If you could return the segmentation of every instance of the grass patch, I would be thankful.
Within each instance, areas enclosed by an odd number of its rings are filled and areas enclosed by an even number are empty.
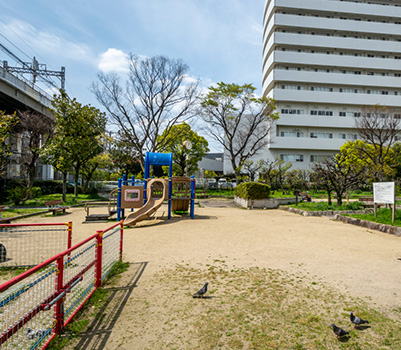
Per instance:
[[[49,349],[56,350],[62,349],[72,341],[80,336],[80,334],[88,330],[88,326],[94,318],[103,305],[102,301],[107,300],[112,292],[110,289],[98,288],[75,317],[65,328],[61,336],[56,337],[49,345]],[[108,276],[103,282],[102,286],[113,286],[117,284],[121,274],[127,270],[129,266],[129,263],[117,262],[113,267]]]
[[[47,201],[57,200],[62,199],[62,193],[58,194],[54,194],[42,195],[36,198],[27,200],[24,204],[19,205],[19,207],[45,207]],[[66,201],[62,205],[71,205],[78,204],[90,200],[98,200],[105,199],[96,194],[80,194],[76,197],[72,194],[66,194]],[[10,205],[13,203],[7,203]]]
[[[207,189],[207,193],[209,197],[218,196],[223,196],[234,197],[235,193],[235,189],[233,188],[231,189]]]
[[[343,216],[347,216],[355,218],[383,224],[401,227],[401,212],[398,210],[396,210],[394,223],[392,223],[392,210],[387,208],[378,208],[377,212],[377,216],[375,219],[374,214],[375,213],[357,214],[348,214]]]
[[[8,209],[5,211],[1,212],[2,218],[8,218],[22,215],[27,214],[29,214],[43,211],[43,209]]]
[[[325,211],[332,210],[336,211],[349,210],[360,210],[364,209],[360,202],[351,202],[348,204],[344,204],[340,206],[337,206],[337,204],[328,205],[328,203],[326,202],[302,202],[295,205],[296,204],[287,205],[287,206],[307,211]]]
[[[214,265],[201,269],[178,265],[173,269],[167,269],[156,276],[154,282],[155,288],[162,289],[158,298],[151,297],[137,301],[138,315],[133,323],[133,331],[140,334],[151,318],[157,317],[162,327],[150,330],[148,348],[237,349],[303,349],[314,350],[337,349],[365,349],[380,350],[401,348],[401,323],[391,319],[369,307],[359,299],[344,295],[327,287],[318,281],[312,281],[301,275],[292,275],[280,270],[253,268],[245,269],[239,268],[229,269],[223,262],[215,262]],[[355,330],[349,319],[350,311],[370,321],[371,328],[363,330]],[[330,326],[333,323],[351,332],[349,340],[343,343],[337,339]],[[193,299],[191,295],[202,286],[207,280],[209,284],[208,299]]]
[[[11,279],[25,272],[31,268],[32,267],[1,267],[0,270],[0,277],[6,281]]]

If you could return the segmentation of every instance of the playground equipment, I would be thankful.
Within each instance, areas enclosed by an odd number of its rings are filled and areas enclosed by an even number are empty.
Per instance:
[[[108,219],[112,217],[113,215],[117,213],[117,197],[118,189],[116,188],[110,192],[109,197],[109,202],[102,201],[104,202],[85,202],[84,209],[86,213],[85,223],[92,222],[108,222]],[[108,214],[90,214],[90,209],[97,207],[103,207],[107,205],[108,210]]]
[[[164,179],[151,179],[147,185],[147,193],[149,198],[143,206],[138,210],[129,214],[124,221],[124,225],[129,226],[135,225],[137,221],[138,222],[149,218],[162,204],[164,200],[168,199],[168,193],[167,189],[168,185],[168,181]],[[163,192],[158,194],[152,193],[152,189],[155,192],[160,192],[160,188],[155,187],[155,189],[151,188],[156,184],[160,184]]]
[[[103,231],[98,231],[90,237],[68,249],[64,248],[29,270],[0,285],[0,348],[5,349],[45,349],[53,338],[61,333],[63,329],[75,316],[85,303],[102,283],[117,262],[122,259],[123,237],[123,226],[121,221]],[[38,225],[26,224],[24,230],[37,230]],[[46,231],[46,224],[41,224],[41,230]]]
[[[130,181],[124,178],[119,180],[117,203],[117,220],[120,220],[124,215],[124,209],[133,208],[140,208],[137,212],[131,213],[127,216],[124,222],[125,225],[134,225],[138,222],[148,218],[160,208],[164,201],[168,200],[168,219],[171,219],[171,211],[187,211],[190,206],[190,215],[192,220],[194,216],[195,182],[194,176],[190,177],[172,177],[172,153],[153,153],[147,152],[145,158],[145,181],[143,186],[132,186],[128,186],[130,182],[135,185],[135,178]],[[169,166],[169,179],[150,179],[150,165]],[[173,190],[174,185],[178,185]]]

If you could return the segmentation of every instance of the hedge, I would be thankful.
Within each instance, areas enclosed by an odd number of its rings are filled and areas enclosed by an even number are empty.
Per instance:
[[[236,188],[236,196],[242,198],[251,200],[264,199],[269,198],[270,194],[270,188],[271,187],[266,184],[264,184],[256,182],[246,182],[239,184]]]

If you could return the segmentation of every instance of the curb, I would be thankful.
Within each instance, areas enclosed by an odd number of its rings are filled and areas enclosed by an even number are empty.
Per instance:
[[[341,214],[359,214],[372,213],[373,211],[372,209],[360,210],[353,210],[337,211],[333,210],[323,211],[307,211],[295,208],[284,206],[279,206],[279,209],[288,211],[297,214],[305,216],[333,216]]]
[[[358,219],[350,217],[346,217],[339,214],[338,214],[334,216],[333,220],[338,221],[342,221],[342,222],[370,229],[375,230],[386,233],[395,235],[399,238],[401,235],[401,227],[394,226],[383,224],[378,223],[365,220]]]

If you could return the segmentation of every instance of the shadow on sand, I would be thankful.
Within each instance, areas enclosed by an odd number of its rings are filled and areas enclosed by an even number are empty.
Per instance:
[[[79,337],[80,339],[78,343],[74,348],[77,349],[103,349],[108,341],[112,331],[121,313],[143,273],[148,263],[149,262],[143,262],[139,263],[132,263],[126,273],[130,274],[130,278],[124,287],[109,287],[105,286],[104,289],[111,292],[107,300],[104,300],[101,308],[94,317],[92,322],[87,327],[88,331],[83,332]]]

